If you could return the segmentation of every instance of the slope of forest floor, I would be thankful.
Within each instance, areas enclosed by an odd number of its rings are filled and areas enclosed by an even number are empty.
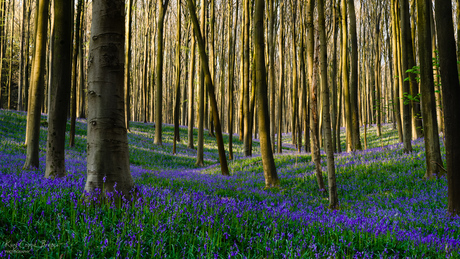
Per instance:
[[[163,146],[153,145],[154,125],[132,122],[129,140],[131,171],[142,198],[130,206],[117,207],[110,203],[88,206],[82,197],[86,178],[86,121],[77,120],[76,145],[72,148],[66,147],[66,165],[68,177],[57,180],[44,179],[46,131],[46,116],[42,117],[40,148],[40,168],[28,171],[21,170],[26,156],[24,142],[26,122],[26,113],[0,110],[0,257],[21,258],[307,258],[446,258],[460,258],[460,217],[450,218],[447,214],[447,183],[445,177],[430,181],[423,180],[425,161],[423,138],[413,141],[414,152],[404,155],[401,144],[397,144],[397,132],[389,125],[384,125],[382,137],[377,137],[375,126],[367,130],[368,150],[335,154],[335,160],[340,208],[337,212],[328,210],[327,193],[318,190],[310,154],[294,152],[289,133],[283,136],[285,150],[274,158],[281,184],[277,189],[264,189],[263,171],[258,142],[254,141],[254,158],[243,158],[242,145],[237,136],[233,136],[235,160],[229,163],[230,177],[220,176],[216,141],[206,133],[204,149],[205,168],[195,167],[196,150],[187,149],[187,128],[180,128],[181,140],[178,145],[178,155],[172,155],[173,127],[166,124],[163,128]],[[322,157],[323,177],[327,177],[325,156]],[[445,159],[444,145],[441,140],[442,155]],[[223,135],[227,149],[228,135]]]

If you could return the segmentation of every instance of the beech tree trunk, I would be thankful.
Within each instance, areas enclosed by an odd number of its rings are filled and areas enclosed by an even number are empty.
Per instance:
[[[402,70],[401,72],[405,79],[408,75],[412,80],[410,73],[405,73],[408,69],[412,68],[409,63],[409,55],[411,55],[412,49],[408,47],[411,43],[409,15],[408,0],[401,0],[401,4],[400,8],[401,12],[401,51],[402,55],[401,56]],[[408,153],[412,152],[412,146],[411,141],[412,137],[411,118],[411,109],[410,100],[407,99],[407,94],[410,94],[410,82],[405,80],[403,83],[404,103],[403,108],[403,112],[404,148],[404,152]]]
[[[432,48],[431,43],[431,27],[430,23],[431,1],[427,0],[417,0],[418,41],[418,45],[420,62],[420,79],[422,106],[423,122],[425,146],[426,160],[427,169],[424,178],[429,179],[433,178],[442,172],[440,168],[443,164],[440,151],[438,128],[436,114],[436,103],[434,93],[433,62],[431,52]]]
[[[181,69],[180,62],[181,40],[181,7],[180,0],[177,0],[177,20],[176,43],[176,54],[175,52],[176,58],[175,63],[176,69],[176,75],[175,94],[175,98],[174,121],[174,131],[173,150],[173,154],[176,154],[176,141],[180,141],[179,128],[180,105],[180,99],[181,101],[180,92],[180,67]]]
[[[54,0],[54,36],[55,42],[53,50],[55,57],[59,57],[59,59],[53,59],[53,76],[51,79],[50,85],[53,98],[51,100],[46,150],[46,161],[45,178],[66,177],[65,158],[65,137],[68,105],[70,97],[71,74],[72,66],[71,58],[72,40],[71,30],[73,23],[73,17],[72,13],[73,3],[67,0]]]
[[[347,35],[348,31],[347,27],[347,9],[346,0],[341,0],[342,27],[342,56],[341,60],[342,64],[342,81],[343,95],[343,99],[345,114],[346,139],[346,152],[350,152],[353,150],[352,139],[353,138],[352,133],[352,119],[351,110],[352,108],[350,102],[350,95],[348,73],[348,52],[347,45],[348,39]]]
[[[282,142],[283,122],[283,118],[282,114],[283,110],[284,94],[284,40],[284,2],[280,2],[280,8],[279,39],[279,58],[280,62],[279,77],[279,84],[278,107],[278,116],[277,120],[278,124],[277,149],[277,153],[282,153]]]
[[[448,212],[453,216],[460,215],[460,187],[460,136],[457,132],[460,127],[460,106],[458,100],[458,96],[460,96],[460,87],[458,71],[456,66],[455,43],[452,15],[452,4],[445,1],[435,0],[435,10],[436,28],[438,41],[442,88],[445,129],[447,169],[448,195]]]
[[[358,104],[358,51],[356,21],[356,16],[354,4],[354,0],[348,0],[348,12],[350,20],[350,24],[351,50],[351,62],[350,70],[351,68],[350,79],[350,87],[349,92],[350,96],[351,116],[352,124],[351,128],[352,132],[352,150],[354,151],[362,149],[360,138],[359,121],[359,114],[360,112]]]
[[[334,161],[334,154],[331,130],[331,128],[329,98],[329,93],[327,71],[328,67],[327,60],[327,46],[324,10],[324,0],[318,0],[318,20],[320,39],[320,66],[321,82],[322,94],[321,94],[323,106],[323,119],[325,135],[325,146],[327,158],[327,167],[329,198],[329,209],[336,210],[339,206]]]
[[[164,20],[168,5],[169,0],[165,0],[163,4],[163,0],[158,0],[158,4],[159,8],[158,12],[159,14],[157,24],[157,30],[158,34],[156,36],[157,53],[156,58],[157,58],[156,69],[156,82],[155,84],[157,88],[156,94],[155,109],[155,131],[154,144],[158,145],[162,145],[162,133],[163,111],[163,73],[164,45],[163,37],[164,33]]]
[[[205,110],[205,80],[203,59],[207,59],[207,56],[200,58],[200,79],[198,93],[198,110],[199,108],[198,115],[198,135],[197,152],[196,165],[201,167],[204,166],[203,155],[204,157],[203,151],[204,138]],[[201,28],[200,35],[203,35],[203,44],[205,44],[206,28],[205,23],[206,25],[206,16],[207,0],[201,0],[201,15],[200,13],[201,19]],[[198,41],[196,31],[194,27],[195,35],[195,40]],[[192,17],[195,13],[191,14],[191,11],[189,7],[190,16]],[[200,57],[202,54],[200,51]]]
[[[229,61],[228,88],[229,100],[228,121],[229,143],[229,160],[233,160],[233,130],[234,120],[233,116],[234,106],[234,78],[235,56],[235,50],[237,30],[238,12],[239,0],[236,0],[236,5],[235,9],[236,13],[232,24],[231,25],[233,14],[233,5],[232,0],[230,0],[228,4],[229,6],[229,11],[230,15],[228,17],[229,26],[228,27],[229,39],[228,43],[229,53]],[[233,34],[231,29],[233,25]],[[235,37],[235,39],[232,38]]]
[[[195,55],[196,41],[194,35],[191,35],[191,52],[189,77],[188,81],[188,85],[189,91],[188,98],[188,142],[187,147],[190,149],[194,149],[193,135],[194,123],[194,116],[195,112],[194,110],[195,96],[194,92],[195,66]]]
[[[47,0],[38,0],[38,14],[36,26],[35,42],[35,46],[31,77],[31,84],[29,106],[27,117],[26,144],[27,148],[26,159],[23,168],[25,170],[33,168],[38,168],[39,164],[39,140],[41,111],[41,107],[44,91],[44,79],[45,69],[46,49],[46,45],[48,21],[49,1]]]
[[[310,106],[311,114],[310,119],[311,139],[312,159],[315,164],[317,181],[319,190],[321,191],[325,190],[325,187],[322,175],[319,145],[318,136],[318,116],[317,111],[318,103],[317,105],[316,73],[316,69],[313,69],[317,66],[317,62],[318,62],[314,47],[315,47],[314,32],[313,18],[314,6],[314,0],[307,0],[307,66],[307,73],[308,83],[311,89],[310,94]]]
[[[254,17],[254,47],[255,67],[256,87],[257,91],[258,105],[259,132],[260,136],[261,153],[263,165],[265,181],[265,187],[268,188],[279,186],[279,181],[276,170],[270,137],[270,119],[268,103],[266,74],[264,50],[264,32],[263,28],[264,6],[264,0],[255,0]]]
[[[112,192],[117,190],[120,195],[125,197],[129,200],[131,191],[134,185],[130,170],[127,132],[124,117],[124,59],[125,25],[124,11],[125,5],[124,0],[93,0],[92,15],[91,38],[89,52],[88,75],[88,121],[87,152],[87,179],[84,191],[93,192],[97,189],[102,191],[102,197],[107,192]]]
[[[214,86],[211,80],[211,75],[209,70],[209,66],[205,49],[205,44],[201,34],[200,27],[196,15],[195,7],[192,0],[187,0],[188,6],[190,13],[195,33],[195,36],[198,43],[200,54],[202,64],[204,69],[205,75],[205,81],[208,86],[207,89],[210,99],[213,117],[215,128],[216,138],[218,149],[222,175],[229,176],[227,161],[225,154],[221,129],[221,125],[219,120],[218,109],[216,100],[214,92]]]
[[[75,144],[75,127],[76,121],[77,99],[76,97],[77,93],[77,64],[80,40],[80,33],[79,35],[81,17],[82,11],[83,0],[79,0],[77,7],[77,18],[74,33],[75,42],[76,42],[74,50],[73,48],[72,67],[72,74],[71,72],[72,77],[71,108],[71,123],[70,127],[69,146],[74,148]]]

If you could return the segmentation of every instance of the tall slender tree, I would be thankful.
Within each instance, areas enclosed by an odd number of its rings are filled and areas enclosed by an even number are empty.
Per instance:
[[[325,187],[322,175],[321,164],[321,158],[319,148],[318,132],[317,91],[317,85],[315,75],[316,69],[314,69],[317,64],[317,58],[315,61],[315,47],[314,30],[315,30],[313,22],[314,12],[314,7],[315,5],[314,0],[307,0],[307,18],[307,65],[308,63],[307,71],[307,75],[308,83],[310,87],[310,108],[311,114],[310,119],[311,139],[312,159],[315,163],[317,182],[318,186],[321,191],[326,189]]]
[[[204,162],[203,158],[204,154],[204,129],[205,119],[204,121],[205,113],[205,80],[203,59],[207,59],[207,56],[200,58],[200,79],[198,93],[198,136],[197,151],[196,166],[204,166]],[[205,37],[206,33],[206,14],[207,0],[201,0],[201,9],[200,13],[201,25],[201,30],[200,32],[203,37],[203,42],[206,43]],[[194,28],[195,34],[195,39],[197,42],[197,34]],[[190,16],[193,17],[192,12],[189,7]],[[200,57],[202,54],[200,51]]]
[[[323,115],[325,135],[325,144],[327,159],[328,191],[329,189],[329,208],[335,210],[339,207],[337,188],[335,173],[334,156],[331,128],[330,114],[329,97],[329,92],[327,72],[328,67],[327,60],[327,48],[326,31],[324,9],[324,0],[318,0],[318,20],[320,39],[320,64],[321,84],[322,94],[321,94],[323,106]]]
[[[132,28],[133,4],[133,0],[128,0],[127,13],[127,19],[128,25],[127,23],[126,39],[125,58],[124,56],[125,61],[124,76],[124,93],[125,101],[124,99],[125,108],[124,106],[125,114],[125,124],[128,131],[131,130],[129,126],[131,105],[130,104],[130,94],[131,90],[130,85],[131,58],[131,50]]]
[[[431,26],[430,22],[431,2],[430,0],[417,0],[417,12],[418,34],[418,44],[420,64],[420,79],[423,123],[425,146],[426,159],[427,169],[425,174],[425,178],[430,179],[441,173],[440,167],[443,163],[441,158],[438,128],[436,114],[436,105],[434,93],[434,83],[431,52],[432,48],[431,43]]]
[[[243,64],[244,64],[243,73],[243,103],[244,125],[244,134],[243,138],[244,148],[244,156],[251,156],[251,149],[250,144],[251,132],[252,128],[250,128],[251,124],[250,103],[249,88],[250,66],[249,64],[250,60],[250,56],[249,31],[250,23],[249,0],[243,0],[244,21],[243,25],[244,37]]]
[[[277,5],[274,5],[274,0],[268,0],[269,19],[268,30],[268,48],[269,52],[268,57],[269,66],[268,71],[268,80],[270,95],[270,133],[272,148],[273,152],[275,149],[275,134],[276,128],[275,124],[276,120],[275,115],[276,111],[275,110],[276,95],[275,88],[275,18],[277,13],[275,9]]]
[[[179,131],[180,102],[181,99],[180,94],[180,63],[181,41],[181,5],[180,0],[177,0],[177,15],[176,13],[177,18],[176,45],[175,61],[176,73],[175,94],[174,123],[174,131],[173,150],[173,154],[176,154],[176,142],[180,140]]]
[[[71,72],[72,77],[71,104],[71,123],[70,127],[69,146],[72,147],[75,145],[75,133],[76,121],[77,99],[77,64],[78,56],[80,48],[79,49],[80,39],[80,32],[79,34],[81,23],[81,18],[82,12],[83,0],[79,0],[77,7],[77,18],[74,33],[75,43],[75,48],[73,49],[72,66],[72,74]]]
[[[202,65],[204,71],[205,77],[205,81],[208,87],[206,88],[210,97],[211,106],[214,124],[215,126],[216,140],[218,148],[221,171],[222,175],[228,176],[229,174],[227,161],[224,148],[220,121],[219,120],[218,109],[214,91],[214,86],[211,77],[209,66],[205,49],[205,44],[203,38],[201,34],[200,27],[196,15],[195,6],[191,0],[187,0],[188,7],[193,25],[196,39],[198,43]]]
[[[22,11],[21,30],[21,39],[19,55],[20,55],[19,62],[19,76],[18,91],[17,106],[17,110],[24,110],[23,105],[24,107],[23,97],[24,99],[23,91],[24,93],[24,83],[25,75],[24,70],[25,66],[24,57],[25,39],[26,35],[25,31],[25,27],[27,15],[27,2],[29,1],[23,1]]]
[[[50,178],[62,177],[66,176],[65,163],[65,136],[67,117],[67,112],[70,96],[71,74],[72,65],[71,60],[72,37],[71,32],[73,23],[73,19],[72,11],[73,5],[71,1],[65,0],[54,0],[54,32],[55,42],[53,51],[55,56],[60,59],[53,59],[53,76],[50,84],[52,96],[49,114],[49,120],[47,140],[46,164],[45,177]]]
[[[264,31],[263,27],[264,5],[264,0],[255,0],[254,17],[254,46],[255,68],[256,84],[258,103],[258,111],[259,127],[261,150],[265,181],[265,187],[268,188],[278,186],[279,182],[274,161],[270,136],[270,118],[268,106],[267,86],[266,75],[264,51]]]
[[[229,38],[228,42],[229,56],[229,71],[228,78],[229,76],[228,85],[229,105],[228,114],[228,118],[229,146],[229,160],[233,160],[233,130],[234,120],[233,116],[234,106],[234,79],[235,57],[235,51],[237,28],[238,12],[239,0],[236,0],[235,13],[236,13],[232,25],[233,9],[233,0],[228,1],[230,15],[228,17],[228,21],[229,25],[228,28]],[[231,29],[233,26],[233,34]]]
[[[156,38],[157,52],[156,59],[157,57],[156,66],[156,80],[155,84],[157,88],[156,92],[155,111],[155,131],[154,144],[162,145],[162,133],[163,111],[163,75],[164,43],[163,34],[164,36],[164,21],[169,1],[170,0],[158,0],[158,8],[157,33]]]
[[[25,163],[23,169],[38,168],[39,164],[39,137],[40,129],[41,107],[44,91],[44,79],[45,69],[46,47],[48,20],[49,0],[38,0],[38,7],[35,40],[35,47],[34,54],[31,77],[31,86],[29,100],[29,107],[27,117],[27,122],[26,139],[27,151]]]
[[[283,110],[284,94],[284,40],[284,6],[285,4],[283,0],[281,3],[280,10],[279,36],[279,59],[280,63],[279,68],[279,80],[278,85],[279,83],[278,106],[278,114],[277,121],[278,125],[277,140],[277,153],[282,153],[282,144],[283,122],[283,118],[282,114]]]
[[[410,28],[408,0],[401,0],[400,4],[401,20],[401,53],[402,73],[404,77],[409,76],[411,81],[413,80],[411,73],[405,72],[412,67],[409,60],[412,55],[412,49],[408,46],[412,44],[410,32]],[[411,140],[412,136],[411,119],[411,109],[410,102],[407,97],[408,94],[410,94],[410,82],[404,79],[403,86],[404,99],[403,112],[403,121],[404,139],[403,137],[404,145],[404,152],[408,153],[412,152],[412,147]]]
[[[359,114],[360,112],[358,104],[358,50],[357,37],[356,16],[354,2],[354,0],[348,0],[348,9],[350,28],[349,26],[350,34],[351,45],[350,70],[350,89],[349,87],[350,97],[351,114],[352,124],[352,148],[354,151],[362,149],[360,138],[359,121]]]
[[[195,81],[194,83],[195,75],[195,58],[196,46],[196,42],[195,38],[193,34],[191,34],[191,49],[190,56],[191,54],[190,63],[190,67],[188,83],[189,94],[188,95],[188,143],[187,147],[190,149],[194,148],[193,136],[194,120],[194,109],[195,97],[194,93],[195,93],[194,89]]]
[[[346,151],[349,152],[353,150],[352,139],[353,138],[352,131],[353,133],[352,126],[352,118],[351,109],[352,109],[350,101],[350,94],[348,72],[348,52],[347,45],[348,39],[347,32],[348,34],[347,13],[347,9],[346,0],[341,0],[342,32],[342,50],[341,54],[342,54],[341,60],[342,64],[342,77],[343,99],[345,115],[346,139]]]

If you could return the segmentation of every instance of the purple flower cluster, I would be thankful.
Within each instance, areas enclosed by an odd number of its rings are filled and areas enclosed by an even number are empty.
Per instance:
[[[131,172],[135,180],[139,196],[133,196],[131,202],[117,205],[115,199],[101,200],[83,192],[86,179],[86,154],[84,150],[70,149],[66,151],[66,166],[68,173],[67,178],[52,180],[44,179],[44,152],[41,153],[40,169],[28,171],[21,170],[25,157],[20,145],[24,137],[11,128],[14,124],[21,129],[25,126],[22,114],[0,111],[0,133],[2,137],[0,149],[0,257],[14,258],[20,255],[28,257],[61,256],[76,258],[132,258],[137,256],[163,258],[339,258],[351,256],[355,258],[447,257],[458,258],[460,245],[460,217],[452,218],[446,214],[447,185],[445,177],[432,181],[422,181],[425,163],[423,140],[413,142],[415,150],[412,154],[403,154],[401,145],[397,144],[353,153],[336,154],[337,180],[341,210],[331,212],[327,207],[327,197],[318,191],[314,173],[314,167],[309,154],[285,154],[276,157],[281,188],[264,190],[263,170],[260,157],[231,162],[232,177],[224,177],[219,174],[217,164],[201,169],[186,167],[178,168],[160,160],[147,160],[144,164],[131,166]],[[147,151],[157,148],[159,155],[166,151],[145,142],[149,135],[134,122],[130,140],[130,148]],[[323,172],[327,172],[326,164],[323,160]],[[187,150],[181,156],[191,156]],[[148,167],[158,167],[154,172]],[[214,156],[218,151],[210,149]],[[78,127],[85,128],[80,121]]]

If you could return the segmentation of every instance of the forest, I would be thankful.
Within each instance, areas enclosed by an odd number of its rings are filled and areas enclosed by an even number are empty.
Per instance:
[[[460,96],[460,0],[170,0],[0,0],[0,258],[423,258],[460,258],[460,134],[460,105],[454,96]]]

